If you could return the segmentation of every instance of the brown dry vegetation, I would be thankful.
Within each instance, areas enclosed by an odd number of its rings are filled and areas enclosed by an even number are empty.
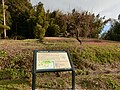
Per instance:
[[[120,43],[118,42],[106,41],[102,40],[90,39],[82,39],[83,43],[84,44],[80,45],[79,44],[76,39],[70,38],[60,38],[56,37],[58,38],[45,38],[45,42],[40,44],[39,40],[29,40],[31,39],[23,40],[0,40],[0,86],[0,90],[30,90],[31,86],[31,81],[32,75],[31,75],[33,60],[33,50],[64,50],[68,49],[70,53],[72,59],[76,70],[76,89],[81,90],[79,89],[85,90],[83,89],[96,90],[119,90],[120,88],[120,69],[119,71],[120,65]],[[55,73],[51,73],[39,74],[37,76],[37,87],[40,88],[49,88],[47,89],[54,88],[71,88],[71,76],[70,72],[66,72],[68,73],[60,73],[60,77],[57,77]]]

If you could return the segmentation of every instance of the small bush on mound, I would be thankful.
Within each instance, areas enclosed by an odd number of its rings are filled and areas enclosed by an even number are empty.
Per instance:
[[[8,79],[12,78],[11,73],[11,71],[9,70],[0,70],[0,80]]]
[[[31,71],[32,65],[32,56],[30,55],[26,52],[22,52],[18,54],[11,56],[10,56],[5,53],[3,53],[5,51],[3,51],[1,57],[0,56],[1,62],[0,61],[1,66],[0,75],[0,79],[22,79],[23,77],[23,79],[27,78],[27,80],[30,75],[28,74],[30,74],[32,70]]]
[[[1,51],[0,49],[0,59],[5,58],[6,54],[7,55],[5,51]]]
[[[80,86],[84,89],[97,90],[119,90],[120,88],[120,86],[118,82],[114,80],[114,78],[109,75],[98,75],[94,76],[89,76],[83,77],[79,79],[79,77],[77,78],[78,82],[76,82],[80,85],[82,85]]]

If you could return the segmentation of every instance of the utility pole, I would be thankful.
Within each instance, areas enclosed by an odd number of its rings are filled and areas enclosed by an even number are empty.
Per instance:
[[[5,15],[5,7],[4,0],[2,0],[3,8],[3,16],[4,22],[4,26],[6,26],[6,22]],[[6,28],[4,28],[4,38],[6,38]]]

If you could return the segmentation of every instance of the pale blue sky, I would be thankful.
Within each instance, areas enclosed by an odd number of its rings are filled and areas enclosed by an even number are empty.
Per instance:
[[[34,6],[35,5],[39,2],[42,2],[43,3],[46,10],[48,10],[48,9],[52,11],[55,10],[59,9],[60,10],[64,12],[69,12],[74,8],[78,10],[79,11],[84,10],[89,11],[96,14],[100,14],[102,16],[106,16],[106,19],[111,18],[113,18],[117,19],[117,18],[120,13],[120,0],[31,0],[31,2]]]

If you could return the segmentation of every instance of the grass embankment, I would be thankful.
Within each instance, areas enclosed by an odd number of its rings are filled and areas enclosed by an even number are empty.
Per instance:
[[[23,41],[15,40],[0,40],[0,90],[31,90],[31,82],[32,77],[31,73],[33,61],[33,51],[34,49],[39,50],[69,50],[72,59],[75,67],[76,77],[76,88],[80,89],[103,90],[120,90],[120,69],[119,71],[120,65],[120,43],[118,42],[114,42],[94,40],[84,40],[83,44],[81,45],[74,39],[67,38],[69,39],[61,38],[54,38],[50,39],[46,38],[44,43],[40,43],[39,41],[35,40],[21,40]],[[68,73],[60,73],[60,77],[57,77],[56,73],[51,73],[37,74],[36,85],[39,88],[49,88],[47,89],[54,88],[71,88],[71,72],[66,72]]]

